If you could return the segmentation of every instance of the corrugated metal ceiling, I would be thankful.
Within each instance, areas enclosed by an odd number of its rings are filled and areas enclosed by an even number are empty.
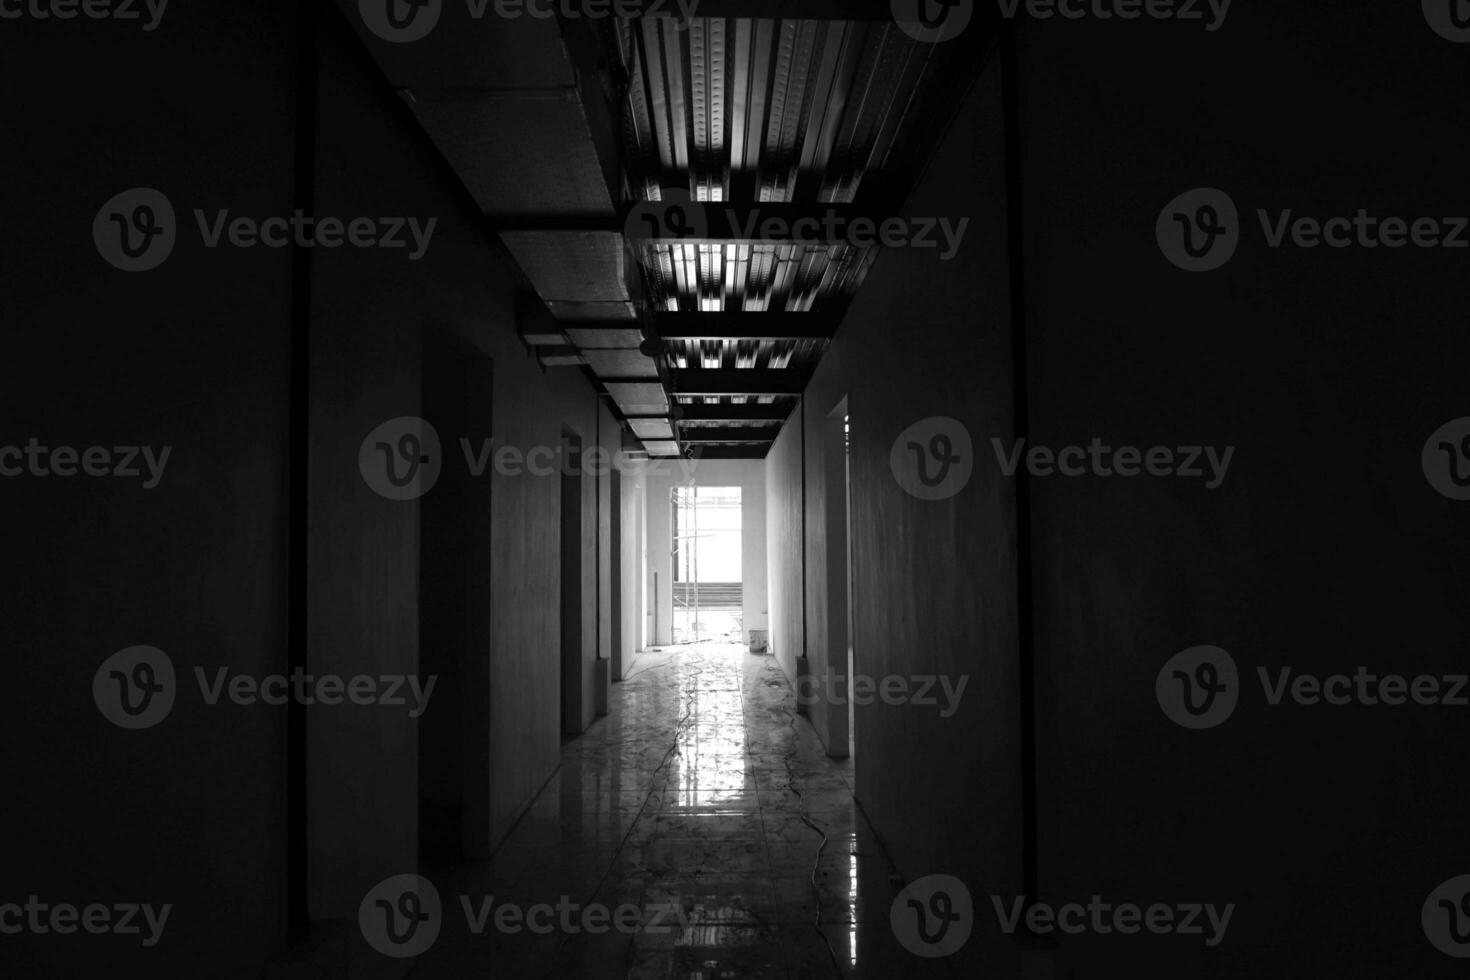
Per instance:
[[[780,9],[823,9],[827,19],[703,17],[685,21],[667,17],[503,21],[468,33],[443,29],[417,45],[384,45],[365,34],[363,38],[497,231],[538,299],[522,322],[522,335],[546,365],[574,365],[589,373],[655,455],[728,437],[729,453],[761,456],[829,342],[829,337],[881,251],[840,240],[795,241],[729,233],[744,218],[773,208],[840,209],[881,216],[897,213],[977,59],[969,47],[921,42],[890,19],[832,19],[833,4],[792,0]],[[650,241],[627,238],[628,210],[643,202],[665,203],[682,195],[700,207],[738,215],[705,238]],[[711,327],[662,338],[660,321],[687,314],[706,318]],[[809,316],[821,329],[764,329],[769,317]],[[710,391],[703,381],[717,377],[734,391]],[[742,406],[742,411],[696,412],[695,407]]]

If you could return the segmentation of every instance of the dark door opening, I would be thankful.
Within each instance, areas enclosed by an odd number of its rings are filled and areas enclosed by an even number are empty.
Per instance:
[[[579,436],[564,432],[563,441],[564,462],[561,481],[561,588],[560,711],[560,729],[564,736],[581,733],[581,684],[583,633],[583,481],[581,471],[582,441]]]
[[[422,682],[436,678],[434,710],[423,713],[418,722],[420,857],[430,866],[459,860],[466,851],[466,785],[471,773],[473,753],[466,753],[470,714],[476,710],[468,680],[474,645],[475,610],[488,602],[488,565],[477,569],[476,562],[489,554],[488,542],[476,539],[489,533],[488,527],[474,519],[479,507],[488,513],[488,501],[479,501],[477,494],[488,494],[488,486],[476,486],[466,468],[445,461],[437,484],[420,501],[419,580],[419,674]],[[423,348],[423,416],[439,433],[446,448],[470,428],[472,355],[427,332]],[[494,374],[486,369],[478,383],[486,383]]]

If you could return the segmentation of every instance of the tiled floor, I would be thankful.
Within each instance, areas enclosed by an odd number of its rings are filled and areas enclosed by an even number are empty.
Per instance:
[[[627,681],[614,685],[610,715],[564,746],[561,768],[491,863],[464,870],[445,893],[446,929],[434,948],[417,961],[413,977],[502,976],[576,978],[876,977],[935,976],[948,972],[898,946],[888,925],[889,905],[901,884],[852,797],[852,763],[827,758],[806,718],[796,716],[793,692],[772,657],[751,655],[740,647],[703,645],[644,654]],[[493,894],[495,907],[561,903],[578,909],[536,920],[542,931],[497,928],[492,918],[479,934],[467,926],[460,895],[477,907]],[[623,909],[625,927],[596,932],[592,917],[579,927],[580,912]]]

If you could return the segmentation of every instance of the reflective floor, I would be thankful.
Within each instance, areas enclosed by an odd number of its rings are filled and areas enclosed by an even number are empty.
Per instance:
[[[563,747],[562,767],[491,863],[464,870],[444,891],[446,930],[434,948],[418,960],[412,976],[592,977],[596,978],[893,977],[946,975],[934,962],[918,959],[898,945],[888,925],[889,906],[900,885],[883,850],[852,799],[852,760],[829,760],[806,719],[795,714],[795,696],[773,657],[748,654],[743,647],[704,645],[643,654],[624,683],[614,684],[610,714]],[[476,912],[494,895],[483,932],[468,926],[462,899]],[[507,928],[497,927],[495,911],[509,905]],[[561,909],[531,913],[537,903]]]

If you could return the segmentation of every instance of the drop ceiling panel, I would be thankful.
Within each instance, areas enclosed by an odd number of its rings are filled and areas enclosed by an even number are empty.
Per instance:
[[[582,107],[571,94],[523,95],[508,93],[473,95],[442,103],[419,97],[412,107],[431,138],[454,167],[485,214],[499,216],[615,214]]]
[[[522,16],[513,20],[497,15],[495,1],[483,6],[483,15],[475,18],[473,11],[482,5],[448,2],[437,4],[438,18],[426,35],[409,43],[389,43],[367,30],[357,0],[337,0],[348,20],[373,53],[394,87],[409,87],[417,93],[430,93],[445,89],[544,88],[575,85],[575,75],[565,56],[557,19]],[[416,13],[415,20],[436,16],[432,7]]]
[[[541,297],[547,301],[626,303],[629,299],[624,277],[625,256],[622,237],[619,233],[547,231],[502,232],[502,239]]]
[[[593,350],[583,351],[586,362],[601,379],[658,378],[657,366],[653,360],[636,350]]]
[[[604,385],[625,416],[649,416],[666,415],[669,410],[668,398],[661,384],[653,382],[636,382],[626,383],[612,382]]]
[[[558,300],[547,300],[547,308],[556,319],[564,321],[627,321],[631,324],[637,324],[637,316],[632,302],[573,302]]]
[[[674,440],[674,435],[671,423],[664,419],[632,419],[629,424],[633,431],[639,438],[647,440]]]
[[[569,326],[565,332],[575,346],[589,350],[637,349],[643,340],[642,332],[635,326],[616,329],[592,328],[577,328]]]

